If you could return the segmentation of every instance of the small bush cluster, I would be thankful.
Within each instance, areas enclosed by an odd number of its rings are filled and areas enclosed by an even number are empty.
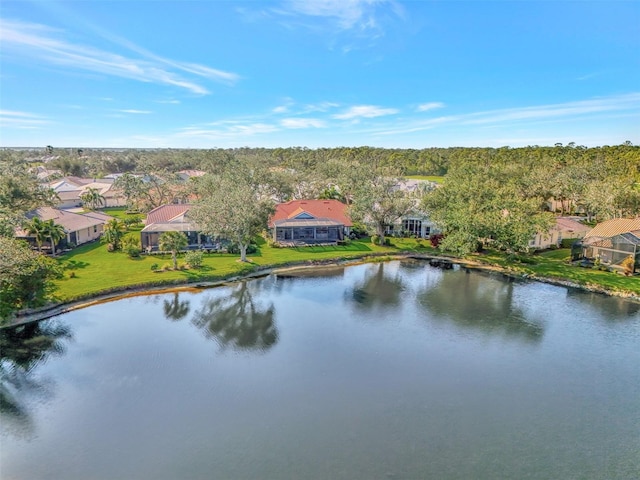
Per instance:
[[[192,250],[193,251],[188,251],[185,255],[184,259],[186,264],[191,268],[197,269],[201,267],[203,263],[204,255],[202,251]]]

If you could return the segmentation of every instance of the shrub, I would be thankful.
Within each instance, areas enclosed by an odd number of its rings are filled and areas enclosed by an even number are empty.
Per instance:
[[[142,251],[141,247],[140,236],[136,233],[129,233],[122,238],[122,250],[131,258],[139,257]]]
[[[361,238],[366,236],[367,234],[367,229],[365,225],[361,223],[357,222],[354,222],[350,230],[350,235],[354,237],[355,238]]]
[[[227,247],[227,252],[231,254],[238,254],[240,253],[240,249],[238,244],[236,243],[230,243]],[[254,244],[252,243],[248,245],[246,252],[248,254],[252,254],[256,252],[258,247]]]
[[[379,235],[376,234],[371,236],[370,240],[372,244],[377,245],[379,244],[380,239]]]
[[[157,271],[159,269],[159,265],[157,263],[153,263],[155,264],[152,264],[150,268],[151,268],[152,271]]]
[[[441,234],[432,234],[429,239],[431,244],[433,248],[438,248],[442,241],[445,235]]]
[[[621,263],[625,275],[628,276],[634,275],[633,274],[635,266],[634,256],[630,255],[624,259]]]
[[[129,229],[130,228],[141,224],[143,222],[142,221],[141,217],[137,215],[132,215],[134,216],[126,217],[123,221],[124,225]]]
[[[196,269],[202,267],[204,255],[202,251],[192,250],[194,251],[188,251],[185,255],[184,259],[186,264],[191,268]]]

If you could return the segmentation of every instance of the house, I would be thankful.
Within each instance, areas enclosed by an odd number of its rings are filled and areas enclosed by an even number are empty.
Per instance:
[[[141,232],[141,240],[142,248],[148,251],[157,250],[159,246],[159,238],[162,233],[172,231],[184,232],[188,239],[188,248],[213,248],[213,243],[211,238],[200,233],[198,227],[189,217],[189,210],[194,206],[190,204],[172,204],[160,206],[154,209],[149,212],[145,221],[145,226]]]
[[[542,250],[554,247],[559,247],[563,240],[573,239],[576,240],[583,238],[590,229],[590,227],[579,222],[571,217],[556,217],[554,226],[547,232],[537,232],[532,238],[529,243],[529,247],[534,250]]]
[[[63,246],[70,247],[79,245],[96,240],[101,236],[105,223],[113,217],[109,216],[99,212],[90,212],[83,214],[74,213],[50,207],[41,207],[26,214],[28,220],[37,217],[44,221],[53,220],[54,223],[62,226],[66,234],[66,238],[59,243],[56,248]],[[21,238],[25,239],[34,245],[36,240],[22,229],[16,229],[15,234],[16,238]],[[45,242],[49,249],[51,245]]]
[[[324,243],[334,244],[344,239],[349,233],[352,223],[347,212],[347,206],[337,200],[294,200],[284,203],[277,204],[275,213],[269,220],[269,228],[274,241],[288,246],[299,245],[308,245]]]
[[[68,176],[56,181],[50,183],[49,187],[55,191],[60,199],[56,207],[62,209],[77,208],[82,206],[81,195],[90,188],[97,190],[104,199],[104,203],[103,207],[109,207],[124,206],[126,202],[120,191],[114,188],[114,181],[111,179],[93,179]]]
[[[582,240],[581,245],[583,257],[590,260],[597,261],[614,268],[620,268],[623,261],[630,256],[634,259],[635,266],[640,265],[640,218],[634,219],[615,219],[602,222],[588,232]]]

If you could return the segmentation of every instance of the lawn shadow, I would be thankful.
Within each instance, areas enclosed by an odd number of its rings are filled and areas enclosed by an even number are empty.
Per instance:
[[[64,262],[63,268],[67,270],[72,270],[81,269],[85,268],[90,265],[88,262],[74,260],[70,260],[65,263]]]

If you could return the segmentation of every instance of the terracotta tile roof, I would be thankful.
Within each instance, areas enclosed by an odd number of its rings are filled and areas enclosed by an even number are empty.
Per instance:
[[[191,204],[173,204],[169,205],[163,205],[152,210],[148,214],[144,225],[149,225],[157,223],[167,223],[176,217],[184,215],[192,206]]]
[[[272,228],[276,222],[287,219],[293,219],[302,213],[306,213],[315,218],[326,220],[332,220],[348,227],[352,226],[351,218],[349,218],[346,205],[336,200],[296,200],[278,204],[275,212],[269,221],[269,226]]]
[[[636,218],[634,219],[614,219],[599,223],[585,235],[585,239],[593,237],[612,237],[622,233],[625,233],[640,230],[640,218]]]

